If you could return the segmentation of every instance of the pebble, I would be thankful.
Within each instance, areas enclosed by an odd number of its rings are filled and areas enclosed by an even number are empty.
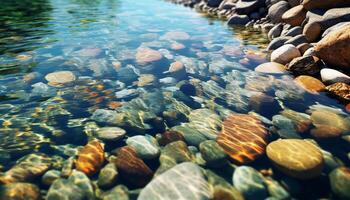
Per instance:
[[[137,63],[140,64],[145,64],[161,60],[163,58],[162,54],[158,51],[148,48],[138,48],[137,51],[135,58]]]
[[[319,148],[309,141],[298,139],[281,139],[270,143],[267,147],[266,151],[268,157],[275,166],[279,170],[288,175],[295,178],[304,180],[319,177],[322,171],[324,163],[323,156]]]
[[[343,199],[350,199],[350,192],[349,194],[350,188],[350,169],[346,167],[342,167],[334,169],[329,175],[330,183],[330,184],[332,191],[338,198]]]
[[[77,160],[76,161],[75,165],[77,170],[84,172],[86,175],[90,176],[98,172],[101,168],[105,160],[103,143],[102,145],[98,140],[92,140],[79,151]]]
[[[124,129],[117,127],[101,127],[97,132],[97,137],[102,140],[105,141],[117,141],[121,139],[126,135],[126,131]]]
[[[76,77],[73,72],[69,71],[60,71],[56,72],[50,73],[45,76],[45,79],[49,82],[55,84],[63,84],[71,82],[75,80],[76,78]]]
[[[146,187],[141,190],[138,200],[147,200],[151,199],[166,200],[180,199],[197,200],[201,200],[210,199],[210,188],[202,172],[202,169],[197,165],[193,163],[187,162],[179,164],[167,171],[155,177]]]
[[[326,87],[326,89],[329,93],[333,94],[339,98],[343,100],[350,101],[350,85],[346,84],[347,83],[343,83],[337,82],[339,83],[335,83]]]
[[[41,199],[40,190],[36,185],[29,183],[10,183],[12,184],[1,185],[0,188],[0,199],[3,200],[39,200]]]
[[[97,182],[97,185],[101,188],[110,188],[116,183],[118,176],[118,171],[116,165],[113,163],[109,163],[100,170]]]
[[[286,44],[273,51],[271,55],[271,60],[272,62],[276,62],[284,65],[285,64],[286,64],[292,60],[294,58],[301,56],[300,52],[299,51],[294,45],[290,44]]]
[[[350,76],[347,75],[343,73],[333,69],[327,68],[325,68],[320,71],[322,81],[328,84],[331,84],[339,82],[350,84]]]
[[[149,135],[144,136],[142,135],[139,135],[130,137],[126,140],[126,144],[127,144],[135,149],[138,156],[142,159],[152,159],[157,158],[160,154],[160,149],[156,140],[156,139]]]
[[[307,91],[314,94],[318,94],[317,93],[325,90],[325,86],[322,82],[315,78],[310,76],[302,75],[295,78],[295,82],[302,88]]]
[[[210,167],[219,167],[225,164],[226,164],[227,159],[226,161],[227,156],[224,150],[213,140],[209,140],[202,142],[199,146],[202,158],[206,161],[206,165]]]
[[[264,63],[257,66],[254,71],[259,72],[271,74],[284,74],[285,72],[284,65],[280,64],[276,62],[266,62],[268,63]]]

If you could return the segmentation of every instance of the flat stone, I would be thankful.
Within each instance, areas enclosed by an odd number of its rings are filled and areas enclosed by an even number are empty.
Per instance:
[[[137,155],[142,159],[150,159],[157,158],[160,154],[160,149],[156,140],[156,139],[149,135],[144,136],[142,135],[139,135],[130,137],[126,140],[126,144],[133,147],[136,151]]]
[[[322,82],[315,78],[310,76],[302,75],[295,78],[295,82],[301,87],[305,90],[311,93],[317,94],[315,93],[317,93],[325,90],[325,86]]]
[[[317,147],[312,143],[308,141],[299,139],[280,139],[269,144],[266,149],[268,157],[271,161],[276,167],[278,169],[284,173],[292,177],[304,180],[319,177],[322,171],[324,162],[322,154],[318,147]]]
[[[271,60],[272,62],[276,62],[282,64],[286,64],[292,60],[294,58],[301,56],[300,52],[299,51],[294,45],[290,44],[286,44],[273,51],[271,55]]]
[[[345,74],[336,70],[328,68],[325,68],[320,71],[322,81],[326,83],[331,84],[339,82],[341,82],[349,84],[350,82],[350,76],[348,76]]]
[[[118,127],[102,127],[104,128],[100,128],[97,132],[97,137],[102,140],[105,141],[117,141],[124,137],[126,133],[127,132],[123,129]]]
[[[40,190],[36,185],[29,183],[10,183],[12,184],[1,185],[0,188],[0,199],[3,200],[39,200],[41,199]]]
[[[59,71],[57,72],[55,72],[47,74],[45,77],[46,80],[51,83],[62,84],[71,82],[75,80],[76,78],[72,71]]]
[[[305,19],[306,17],[306,12],[307,12],[303,7],[302,5],[298,5],[294,7],[285,12],[282,16],[282,20],[286,23],[287,23],[293,26],[300,26]]]
[[[265,73],[274,74],[284,74],[285,72],[284,65],[274,62],[266,62],[268,63],[264,63],[257,66],[254,71]]]
[[[140,64],[145,64],[161,60],[163,56],[162,55],[160,52],[149,48],[138,48],[137,51],[135,58],[137,63]]]

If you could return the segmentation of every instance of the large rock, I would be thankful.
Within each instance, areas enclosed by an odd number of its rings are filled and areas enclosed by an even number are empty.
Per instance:
[[[244,195],[245,199],[250,200],[260,199],[264,199],[266,198],[268,194],[264,180],[264,177],[257,171],[253,168],[248,166],[242,166],[237,168],[236,168],[233,175],[233,183],[236,188]]]
[[[268,11],[268,17],[273,21],[271,22],[277,23],[282,21],[282,15],[289,9],[289,5],[288,2],[284,1],[279,1],[271,6]]]
[[[330,84],[338,82],[341,82],[349,84],[350,82],[350,76],[348,76],[345,74],[336,70],[328,68],[325,68],[320,71],[321,77],[323,82]]]
[[[282,15],[282,19],[284,22],[289,24],[293,26],[300,26],[304,20],[306,16],[306,11],[301,4],[292,8],[287,11]]]
[[[346,22],[350,21],[350,7],[346,8],[335,8],[327,10],[323,15],[321,20],[320,23],[323,31],[331,27],[332,26],[337,24],[341,22]]]
[[[239,0],[236,4],[236,6],[235,11],[239,14],[241,14],[248,15],[257,10],[265,5],[265,1],[263,0]]]
[[[323,60],[327,63],[334,66],[341,67],[346,70],[350,70],[350,25],[348,25],[341,28],[330,33],[317,43],[315,47],[315,52],[319,58]]]
[[[350,169],[345,167],[339,167],[341,168],[337,168],[331,172],[329,176],[330,180],[330,184],[332,191],[338,198],[343,199],[350,199]]]
[[[197,165],[189,162],[185,162],[174,167],[160,175],[154,178],[141,192],[137,200],[151,200],[149,199],[168,200],[181,199],[186,200],[210,200],[210,190],[209,185],[206,180],[201,168]]]
[[[270,143],[267,147],[267,155],[268,157],[276,167],[278,169],[284,173],[292,177],[305,180],[306,179],[311,179],[320,176],[322,171],[324,162],[322,154],[318,147],[317,147],[312,143],[308,141],[299,139],[282,139]]]
[[[222,130],[217,139],[218,143],[231,158],[235,163],[240,164],[245,164],[253,161],[265,153],[265,148],[267,144],[267,140],[268,132],[260,120],[253,116],[244,114],[231,114],[223,123]]]
[[[301,56],[300,52],[299,51],[294,45],[290,44],[286,44],[273,51],[271,55],[271,60],[272,62],[276,62],[282,64],[286,64],[292,60],[294,58]]]
[[[303,0],[302,3],[302,4],[307,10],[318,9],[323,8],[321,9],[326,9],[339,7],[343,7],[350,6],[350,2],[347,0],[321,0],[323,1],[315,0]]]

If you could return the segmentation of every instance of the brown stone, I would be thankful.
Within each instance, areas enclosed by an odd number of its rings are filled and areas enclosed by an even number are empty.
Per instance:
[[[293,59],[290,63],[286,65],[286,69],[289,71],[293,72],[296,75],[315,75],[319,73],[320,71],[321,63],[320,59],[314,56],[306,56],[304,57],[298,57]]]
[[[38,187],[36,185],[28,183],[12,183],[6,185],[0,186],[0,199],[3,200],[39,200],[41,199],[40,195],[40,191]]]
[[[315,42],[321,35],[322,30],[321,26],[319,22],[310,22],[306,24],[303,29],[303,33],[308,41],[309,42]]]
[[[302,56],[306,51],[307,50],[313,46],[308,43],[303,43],[299,45],[298,44],[297,49],[301,52]]]
[[[316,9],[326,9],[340,7],[345,7],[350,6],[350,2],[347,0],[303,0],[302,3],[305,9],[309,10]]]
[[[278,169],[284,173],[292,177],[304,180],[314,178],[320,176],[323,168],[324,163],[323,156],[319,148],[312,143],[308,141],[299,139],[281,139],[270,143],[267,147],[266,151],[268,157],[271,161],[276,167]]]
[[[323,60],[328,64],[333,65],[339,67],[341,67],[346,70],[350,70],[350,24],[349,24],[331,32],[328,34],[321,40],[315,45],[315,52],[317,56]]]
[[[100,170],[105,160],[103,143],[102,145],[98,140],[92,140],[79,151],[78,156],[76,163],[76,169],[83,172],[84,173],[89,176],[93,175],[94,174]]]
[[[267,135],[268,137],[268,132],[260,120],[253,116],[245,114],[232,114],[224,121],[222,126],[222,130],[217,139],[218,143],[236,164],[246,164],[255,160],[259,157],[265,153],[265,149],[268,142]]]
[[[160,52],[149,48],[138,48],[137,51],[135,58],[136,56],[136,62],[139,64],[146,64],[152,62],[158,61],[161,60],[163,56],[162,55]]]
[[[319,139],[324,139],[335,138],[341,136],[342,132],[342,130],[338,128],[332,126],[324,125],[320,125],[310,131],[310,133],[314,138]]]
[[[278,103],[276,99],[263,93],[259,93],[259,94],[254,95],[249,98],[249,105],[251,109],[262,115],[267,116],[269,116],[278,113],[281,108]]]
[[[348,103],[345,107],[346,111],[350,113],[350,103]]]
[[[184,138],[182,134],[176,131],[167,131],[163,133],[158,141],[158,143],[162,146],[164,146],[170,143],[177,141],[184,141]]]
[[[121,178],[133,186],[139,187],[143,187],[152,179],[153,175],[153,173],[151,169],[138,157],[136,152],[133,148],[128,146],[123,146],[125,147],[120,148],[116,155],[116,158],[115,163],[120,173]]]
[[[319,80],[313,77],[304,75],[302,75],[295,78],[295,82],[301,87],[307,91],[311,93],[317,94],[316,93],[326,90],[325,89],[325,85]]]
[[[255,68],[255,71],[265,73],[277,74],[281,74],[285,73],[284,65],[280,64],[276,62],[266,62],[268,63],[264,63],[259,65]]]
[[[287,11],[282,15],[282,19],[284,22],[289,24],[293,26],[300,26],[304,20],[306,16],[306,11],[301,4],[292,8]]]
[[[349,101],[350,101],[350,85],[349,85],[345,83],[335,83],[326,87],[327,91],[337,96],[342,99]]]

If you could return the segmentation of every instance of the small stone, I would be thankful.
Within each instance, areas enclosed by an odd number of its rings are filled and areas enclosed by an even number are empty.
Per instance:
[[[75,80],[76,78],[74,74],[70,71],[60,71],[56,72],[50,73],[45,76],[45,79],[49,82],[55,84],[63,84],[71,82]]]
[[[350,119],[348,119],[339,114],[325,110],[320,109],[320,110],[313,111],[311,114],[311,119],[314,126],[319,127],[325,126],[332,127],[339,129],[343,131],[347,131],[350,130]]]
[[[264,116],[273,116],[273,115],[278,113],[281,109],[281,108],[277,100],[270,96],[261,93],[253,95],[249,98],[249,105],[251,109],[260,114]]]
[[[150,159],[157,158],[160,154],[160,150],[157,142],[156,139],[149,135],[144,136],[142,135],[138,135],[136,136],[130,137],[126,140],[126,144],[127,144],[135,149],[138,156],[142,159]]]
[[[302,75],[295,78],[295,82],[301,87],[305,90],[311,93],[317,94],[317,93],[325,90],[325,86],[322,82],[317,79],[310,76]]]
[[[298,75],[315,75],[319,73],[322,66],[320,59],[316,58],[318,57],[310,56],[306,56],[304,57],[298,57],[293,59],[290,63],[286,65],[286,69],[289,71],[293,72],[293,74]]]
[[[206,165],[212,167],[219,167],[225,164],[227,156],[224,150],[213,140],[208,140],[203,142],[199,145],[199,147],[200,151],[203,158],[206,162]]]
[[[3,200],[39,200],[41,199],[40,194],[40,190],[36,185],[29,183],[10,183],[12,184],[1,185],[0,188],[0,199]]]
[[[162,55],[160,52],[149,48],[138,48],[137,51],[135,58],[136,58],[136,62],[139,64],[145,64],[161,60],[163,56]]]
[[[46,172],[42,177],[42,183],[48,186],[52,185],[52,184],[56,179],[60,178],[61,172],[57,170],[50,170]]]
[[[150,85],[154,85],[156,81],[156,77],[152,74],[142,74],[138,79],[137,87],[138,85],[138,87],[142,87]]]
[[[248,166],[240,166],[235,169],[233,176],[233,184],[237,190],[241,192],[243,194],[244,198],[248,200],[261,199],[265,199],[268,195],[266,187],[263,176],[257,171],[253,168]]]
[[[348,76],[345,74],[336,70],[328,68],[325,68],[320,71],[322,81],[326,83],[331,84],[339,82],[350,84],[350,76]]]
[[[137,200],[142,200],[157,199],[161,200],[184,199],[199,200],[210,199],[210,189],[208,184],[204,176],[201,168],[197,165],[189,162],[184,163],[180,164],[157,176],[144,188],[142,189],[140,194]]]
[[[268,33],[268,37],[270,41],[271,40],[275,38],[278,38],[280,36],[283,29],[283,25],[284,24],[280,23],[276,25],[273,28],[272,27]]]
[[[350,199],[350,192],[349,194],[350,188],[350,169],[346,167],[340,167],[335,169],[329,174],[330,184],[332,191],[335,195],[341,199]]]
[[[285,36],[289,36],[292,37],[302,34],[303,29],[302,28],[301,26],[296,26],[292,28],[285,33]]]
[[[92,140],[85,146],[79,151],[77,160],[75,164],[76,165],[76,169],[83,172],[87,175],[90,176],[94,174],[99,171],[103,164],[105,160],[104,153],[104,149],[103,144],[96,140]]]
[[[314,144],[308,141],[299,139],[280,139],[269,144],[266,149],[268,157],[271,161],[276,167],[278,169],[284,173],[292,177],[304,180],[319,177],[322,171],[324,162],[322,153]]]
[[[272,62],[276,62],[282,64],[286,64],[292,60],[294,58],[301,56],[300,52],[299,51],[294,45],[290,44],[286,44],[273,51],[271,55],[271,60]]]
[[[229,19],[227,23],[229,25],[244,25],[248,23],[249,21],[249,17],[246,15],[239,15],[235,14],[233,15],[229,18]]]
[[[185,48],[186,48],[186,46],[180,43],[172,43],[170,48],[173,50],[181,50]]]
[[[285,73],[284,67],[285,66],[276,62],[266,62],[268,63],[264,63],[259,65],[255,68],[255,71],[264,73],[277,74],[281,74]]]
[[[274,38],[269,44],[267,48],[265,48],[269,51],[275,50],[284,45],[284,43],[290,39],[292,37],[288,36],[283,36],[275,38]]]
[[[116,183],[118,175],[118,172],[115,164],[114,163],[110,163],[108,164],[102,168],[100,172],[98,177],[97,184],[100,188],[110,188]]]
[[[302,5],[298,5],[294,7],[285,12],[282,16],[282,20],[286,23],[287,23],[293,26],[300,26],[306,17],[306,11],[303,7]]]
[[[301,43],[303,44],[299,44],[297,47],[299,51],[300,51],[302,55],[310,48],[312,47],[312,45],[308,43]]]
[[[304,43],[307,43],[308,41],[305,36],[301,34],[302,35],[298,35],[291,38],[284,43],[287,44],[293,44],[291,45],[297,46]]]
[[[326,90],[332,94],[336,95],[337,96],[341,99],[343,99],[349,101],[350,101],[350,85],[349,85],[345,83],[335,83],[326,87]]]
[[[118,127],[102,127],[104,128],[100,128],[97,132],[97,137],[102,140],[105,141],[117,141],[124,137],[126,133],[127,132],[123,129]]]

